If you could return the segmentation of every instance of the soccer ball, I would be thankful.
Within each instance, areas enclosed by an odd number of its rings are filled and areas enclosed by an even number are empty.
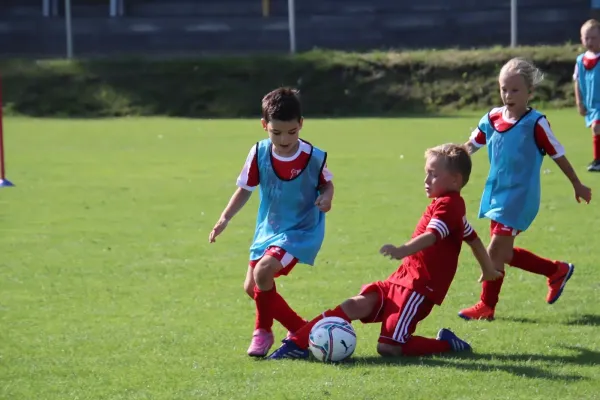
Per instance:
[[[341,318],[335,317],[326,317],[317,323],[311,330],[309,338],[309,348],[314,357],[320,361],[325,362],[339,362],[351,356],[355,350],[356,344],[356,334],[351,324]]]

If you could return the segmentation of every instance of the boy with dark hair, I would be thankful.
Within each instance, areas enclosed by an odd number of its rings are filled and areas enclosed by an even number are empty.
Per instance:
[[[274,278],[287,275],[298,262],[313,265],[324,238],[325,226],[325,213],[330,210],[334,192],[333,178],[326,165],[327,153],[300,139],[299,134],[303,126],[301,104],[297,91],[287,88],[279,88],[267,94],[262,101],[262,125],[269,137],[257,143],[251,148],[245,164],[237,180],[238,187],[209,236],[209,241],[213,243],[236,213],[246,204],[254,189],[259,186],[260,200],[253,243],[250,248],[250,260],[244,287],[247,293],[255,300],[256,306],[255,328],[248,354],[255,357],[265,357],[274,342],[272,330],[273,321],[277,320],[289,331],[288,336],[307,323],[293,310],[276,290]]]

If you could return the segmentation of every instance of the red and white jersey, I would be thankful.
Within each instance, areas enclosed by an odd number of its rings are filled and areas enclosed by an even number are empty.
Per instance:
[[[299,139],[299,147],[296,153],[290,157],[283,157],[278,155],[274,152],[271,152],[272,156],[272,163],[277,175],[285,179],[292,179],[304,170],[310,158],[311,152],[311,145]],[[243,168],[237,179],[237,186],[246,190],[253,191],[259,184],[259,177],[258,158],[255,145],[250,150]],[[333,176],[325,164],[319,180],[321,185],[333,180]]]
[[[554,134],[547,119],[545,117],[538,120],[534,130],[535,138],[536,142],[551,158],[555,159],[565,155],[565,150]],[[491,122],[496,130],[501,131],[505,131],[519,121],[506,116],[506,107],[502,106],[491,110],[489,115]],[[478,127],[471,133],[470,142],[474,145],[479,148],[486,145],[486,136]]]
[[[585,69],[589,70],[594,68],[600,60],[600,53],[595,53],[588,51],[584,53],[583,60],[582,59]],[[573,81],[577,79],[579,75],[578,66],[576,62],[574,70],[573,79]]]
[[[437,198],[428,206],[417,225],[412,237],[416,237],[427,232],[435,234],[437,240],[434,245],[405,258],[400,268],[387,279],[389,281],[412,290],[426,297],[437,305],[442,304],[457,270],[459,256],[463,241],[471,241],[477,238],[477,234],[466,218],[466,206],[459,192],[451,192]]]

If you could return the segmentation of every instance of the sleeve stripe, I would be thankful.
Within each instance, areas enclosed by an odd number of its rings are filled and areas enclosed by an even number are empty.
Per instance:
[[[544,144],[549,148],[545,149],[548,154],[554,159],[565,155],[565,150],[561,143],[559,142],[551,128],[549,123],[546,118],[542,118],[537,122],[542,131],[545,136]]]
[[[441,237],[444,238],[448,236],[450,232],[446,224],[446,223],[441,220],[434,218],[432,218],[428,224],[426,228],[433,229],[439,232]]]
[[[238,187],[251,191],[254,190],[254,187],[250,185],[254,182],[249,182],[251,177],[252,164],[256,155],[256,146],[252,146],[246,159],[244,166],[237,179],[236,183]]]
[[[470,235],[473,231],[473,229],[471,225],[467,222],[465,222],[464,233],[464,237],[466,237]]]

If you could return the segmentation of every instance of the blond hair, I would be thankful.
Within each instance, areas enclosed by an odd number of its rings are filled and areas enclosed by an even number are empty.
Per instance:
[[[588,19],[581,27],[581,32],[587,31],[593,29],[598,29],[600,32],[600,22],[594,19]]]
[[[512,59],[505,63],[500,72],[499,76],[501,76],[510,73],[521,75],[524,79],[529,88],[534,88],[540,84],[544,80],[544,75],[539,68],[538,68],[530,61],[523,58],[518,57]]]
[[[459,173],[462,177],[462,188],[466,185],[469,180],[472,168],[471,158],[468,151],[465,146],[451,143],[447,143],[425,150],[425,158],[428,159],[435,157],[444,160],[445,166],[448,171],[452,173]]]

